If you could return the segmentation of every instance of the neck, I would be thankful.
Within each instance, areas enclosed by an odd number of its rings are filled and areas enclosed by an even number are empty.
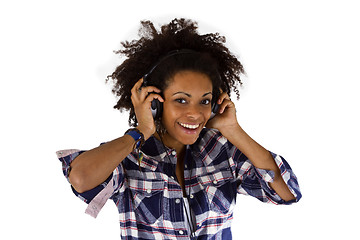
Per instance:
[[[157,131],[154,135],[158,140],[162,141],[163,144],[167,147],[173,149],[175,149],[178,155],[181,155],[185,150],[185,145],[179,142],[171,141],[171,137],[169,136],[167,132],[163,134],[162,133],[161,137]]]

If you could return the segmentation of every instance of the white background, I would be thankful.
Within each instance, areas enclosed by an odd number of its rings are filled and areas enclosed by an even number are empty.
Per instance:
[[[299,203],[289,206],[273,206],[249,197],[239,196],[233,223],[233,239],[358,239],[359,193],[358,187],[359,157],[359,67],[360,63],[359,8],[355,1],[197,1],[193,0],[169,1],[38,1],[14,1],[0,2],[0,32],[1,175],[1,239],[119,239],[119,227],[116,207],[110,200],[96,220],[83,213],[87,205],[74,196],[61,172],[61,165],[55,154],[56,150],[68,148],[88,149],[120,136],[127,128],[127,113],[121,114],[112,108],[116,100],[104,80],[122,60],[112,52],[120,48],[120,41],[136,39],[140,20],[149,19],[158,25],[167,23],[176,16],[198,20],[200,33],[217,32],[227,37],[227,45],[242,61],[247,73],[237,106],[239,122],[250,135],[265,147],[284,156],[290,163],[298,178],[304,198]]]

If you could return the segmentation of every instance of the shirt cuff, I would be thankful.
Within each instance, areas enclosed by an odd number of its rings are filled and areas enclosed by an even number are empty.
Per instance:
[[[56,152],[56,154],[58,158],[62,163],[62,167],[63,173],[67,180],[70,182],[69,179],[69,173],[71,169],[70,165],[74,159],[82,153],[85,152],[77,149],[67,149],[65,150],[60,150]]]
[[[290,204],[299,201],[302,196],[300,190],[296,176],[293,172],[290,166],[283,157],[274,153],[270,152],[280,170],[281,176],[288,187],[291,193],[294,195],[295,199],[290,201],[285,201],[270,187],[269,183],[273,182],[275,175],[273,171],[256,168],[256,173],[259,178],[262,179],[261,184],[263,189],[265,190],[270,201],[276,204]]]
[[[83,193],[79,193],[71,186],[73,193],[84,202],[88,204],[88,206],[85,212],[86,213],[96,218],[98,214],[108,199],[112,197],[113,193],[119,189],[123,180],[123,172],[121,163],[106,180],[101,184]],[[63,174],[69,182],[69,173],[71,169],[70,165],[76,157],[85,152],[77,149],[68,149],[66,150],[61,150],[56,152],[58,158],[62,163]]]
[[[110,181],[106,186],[106,187],[95,196],[88,205],[87,209],[85,210],[85,214],[86,213],[95,218],[96,218],[98,214],[105,204],[110,197],[112,196],[113,192],[114,188],[113,190],[114,184],[113,185],[113,181],[112,177]]]

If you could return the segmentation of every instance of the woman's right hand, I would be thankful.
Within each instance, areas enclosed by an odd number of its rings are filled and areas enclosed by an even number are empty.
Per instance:
[[[135,113],[138,124],[137,128],[141,131],[144,135],[145,140],[149,138],[153,134],[155,133],[156,129],[155,123],[152,115],[151,108],[151,104],[152,100],[157,99],[161,102],[164,102],[163,98],[158,94],[161,90],[153,86],[145,86],[141,87],[143,83],[143,78],[141,78],[133,87],[131,90],[131,98]]]

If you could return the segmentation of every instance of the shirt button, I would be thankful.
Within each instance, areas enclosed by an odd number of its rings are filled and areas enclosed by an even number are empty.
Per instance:
[[[194,197],[193,193],[192,195],[191,193],[190,198],[193,199]]]
[[[183,234],[185,233],[181,230],[180,229],[179,234],[183,235],[181,234]]]
[[[151,193],[151,189],[147,189],[146,192],[150,194]]]
[[[218,183],[215,179],[213,182],[213,184],[217,184]]]
[[[176,199],[175,201],[178,205],[181,201],[180,199]]]
[[[171,176],[172,179],[175,179],[174,176]]]
[[[184,167],[187,168],[188,167],[186,163]]]
[[[176,151],[172,151],[171,153],[174,157],[176,155]]]

